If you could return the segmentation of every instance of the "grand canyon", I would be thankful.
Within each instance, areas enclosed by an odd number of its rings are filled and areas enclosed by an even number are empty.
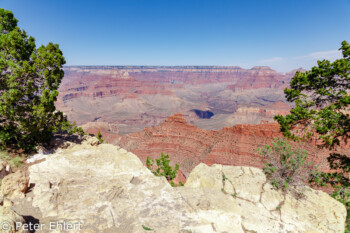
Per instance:
[[[184,180],[196,165],[202,162],[210,165],[215,163],[229,165],[263,167],[265,160],[256,152],[258,148],[270,143],[274,137],[282,137],[278,126],[273,119],[273,115],[287,115],[292,105],[285,100],[283,91],[296,71],[285,73],[279,73],[267,67],[254,67],[250,69],[245,69],[238,67],[196,66],[173,67],[147,66],[112,66],[108,67],[96,66],[86,67],[65,67],[65,76],[61,84],[59,98],[56,104],[58,109],[67,114],[69,120],[74,121],[88,133],[96,134],[99,130],[107,142],[117,145],[136,154],[144,163],[147,157],[155,158],[160,156],[161,151],[169,154],[173,164],[180,163],[180,180]],[[316,160],[323,169],[327,169],[327,151],[316,149],[314,140],[306,145],[311,160]]]
[[[168,67],[154,66],[138,66],[82,67],[65,67],[65,75],[59,90],[60,94],[57,104],[58,109],[67,114],[69,119],[81,125],[91,122],[105,122],[118,127],[118,134],[126,134],[139,131],[146,127],[158,125],[168,117],[176,113],[181,113],[189,123],[206,130],[217,129],[238,124],[258,124],[264,122],[271,122],[274,114],[287,114],[290,106],[285,100],[283,90],[295,72],[281,74],[267,67],[254,67],[250,69],[243,69],[239,67],[199,66]]]
[[[350,56],[349,31],[344,29],[350,22],[350,5],[344,1],[213,1],[179,1],[118,1],[4,1],[0,1],[0,233],[229,233],[350,233]]]

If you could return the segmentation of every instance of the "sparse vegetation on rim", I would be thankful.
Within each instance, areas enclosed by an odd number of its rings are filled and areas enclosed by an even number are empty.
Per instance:
[[[102,135],[100,131],[99,130],[97,134],[97,138],[101,144],[102,143],[105,141],[102,137]]]
[[[281,189],[286,190],[292,185],[303,185],[318,174],[317,168],[312,163],[307,161],[307,151],[299,147],[293,148],[291,144],[288,140],[281,138],[274,138],[271,146],[267,145],[263,147],[258,149],[259,154],[266,158],[267,162],[263,170],[272,185],[276,189]]]

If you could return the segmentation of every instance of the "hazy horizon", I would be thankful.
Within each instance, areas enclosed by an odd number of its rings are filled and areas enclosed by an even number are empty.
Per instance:
[[[264,66],[264,65],[248,67],[247,68],[235,65],[193,65],[189,64],[191,65],[66,65],[62,66],[65,68],[76,67],[106,67],[110,68],[127,67],[169,67],[174,68],[179,67],[206,67],[210,68],[214,67],[225,68],[236,68],[234,67],[245,69],[252,69],[256,67],[267,67],[278,72],[279,73],[287,73],[292,71],[302,69],[306,69],[303,67],[296,68],[285,72],[278,71],[274,69],[269,66]]]

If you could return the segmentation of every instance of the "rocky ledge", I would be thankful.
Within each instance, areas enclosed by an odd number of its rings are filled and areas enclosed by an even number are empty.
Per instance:
[[[26,173],[21,171],[5,176],[2,187],[3,200],[0,209],[0,221],[8,223],[12,226],[28,223],[38,227],[36,232],[161,232],[243,232],[269,232],[343,232],[346,213],[345,207],[325,193],[307,187],[303,188],[303,196],[299,197],[291,192],[284,193],[274,190],[260,169],[249,167],[198,164],[190,174],[184,187],[172,188],[164,177],[156,177],[144,166],[137,156],[119,147],[108,144],[100,144],[87,140],[79,144],[71,143],[67,148],[58,150],[54,153],[46,156],[45,160],[31,165]],[[23,228],[4,230],[1,232],[30,232]]]

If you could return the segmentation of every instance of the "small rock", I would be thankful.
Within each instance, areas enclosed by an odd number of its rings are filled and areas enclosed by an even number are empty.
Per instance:
[[[95,137],[89,136],[90,135],[85,135],[84,134],[83,139],[85,142],[86,143],[92,146],[96,146],[100,144],[99,140]]]
[[[19,198],[24,197],[24,194],[28,188],[29,178],[24,171],[20,170],[16,172],[8,175],[2,180],[1,191],[2,193],[5,197],[10,199],[15,198]]]
[[[40,145],[36,147],[37,152],[40,154],[47,155],[47,154],[51,154],[52,152],[53,151],[46,148],[44,146],[40,146]]]
[[[7,175],[11,173],[11,168],[9,164],[5,161],[4,160],[0,160],[0,177],[1,179],[5,177]]]

